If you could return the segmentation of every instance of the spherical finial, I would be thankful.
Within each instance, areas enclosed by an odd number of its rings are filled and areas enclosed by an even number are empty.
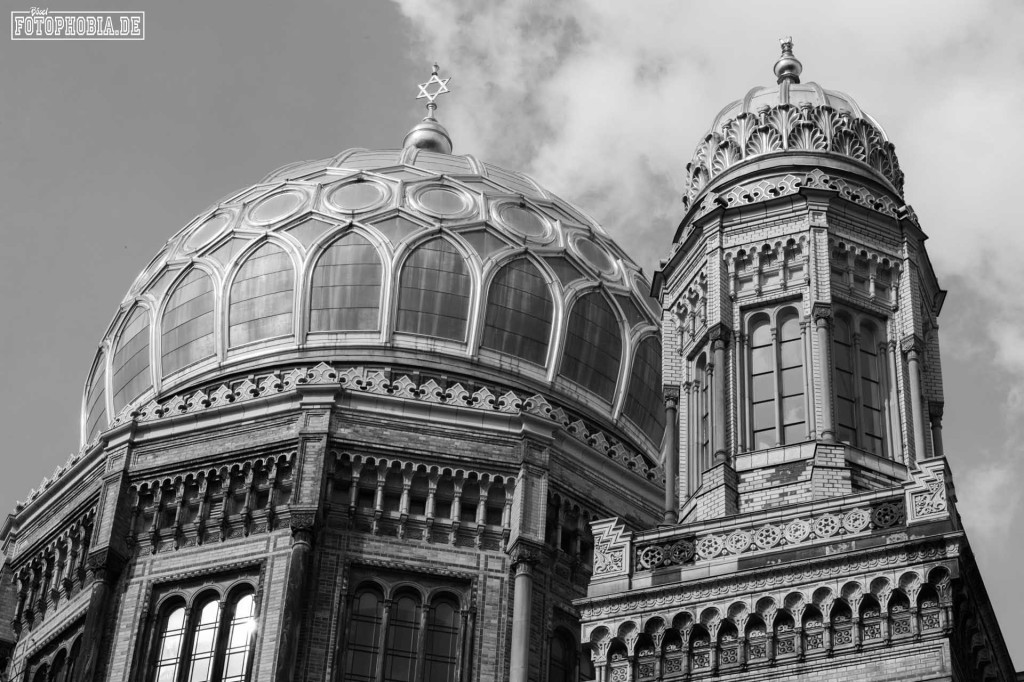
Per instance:
[[[793,55],[793,42],[792,37],[785,37],[780,40],[782,50],[782,54],[778,61],[774,64],[774,72],[777,78],[777,82],[781,84],[784,81],[789,81],[793,83],[799,83],[802,70],[802,63]]]
[[[436,120],[434,113],[437,107],[435,100],[439,95],[451,92],[447,86],[451,78],[439,78],[439,65],[434,62],[431,77],[426,83],[419,84],[419,93],[416,99],[427,99],[427,116],[406,135],[403,144],[404,148],[413,147],[446,154],[450,154],[452,150],[451,138],[446,129]]]

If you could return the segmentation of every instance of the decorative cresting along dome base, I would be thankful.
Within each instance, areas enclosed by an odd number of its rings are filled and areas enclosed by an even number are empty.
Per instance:
[[[809,165],[850,173],[869,174],[888,190],[902,197],[904,177],[894,150],[881,126],[849,96],[841,92],[825,89],[814,83],[799,83],[802,67],[792,54],[792,42],[783,43],[783,55],[774,67],[779,83],[775,86],[753,88],[741,99],[729,104],[716,116],[709,131],[695,151],[686,169],[686,187],[683,200],[689,214],[697,209],[708,196],[741,175],[747,178],[756,170]]]
[[[91,442],[110,425],[144,412],[188,411],[209,403],[219,387],[283,383],[297,367],[305,372],[325,361],[340,375],[348,367],[393,381],[411,376],[392,390],[427,400],[449,400],[448,387],[456,383],[471,396],[541,396],[566,410],[558,418],[586,433],[585,421],[631,442],[654,465],[662,431],[660,312],[639,269],[593,220],[525,176],[479,162],[474,157],[445,155],[411,147],[401,150],[349,150],[333,158],[290,165],[209,208],[173,237],[137,278],[105,334],[85,390],[82,442]]]

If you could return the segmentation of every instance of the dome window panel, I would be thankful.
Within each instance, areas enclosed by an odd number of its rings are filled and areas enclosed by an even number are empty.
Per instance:
[[[149,335],[150,329],[148,313],[146,309],[137,306],[119,336],[116,349],[113,356],[112,369],[113,408],[116,413],[151,388],[152,384],[150,373],[149,350]]]
[[[106,379],[105,366],[105,357],[101,352],[96,362],[96,368],[86,396],[86,441],[90,442],[109,422],[106,410],[106,394],[105,383]]]
[[[331,191],[328,197],[328,202],[335,208],[341,211],[352,212],[364,211],[382,203],[388,198],[388,191],[381,185],[375,182],[361,180],[343,185]]]
[[[601,246],[591,239],[585,237],[581,237],[576,239],[573,243],[575,250],[580,257],[599,272],[604,275],[609,276],[614,275],[616,271],[615,261],[611,254]]]
[[[543,240],[548,237],[551,229],[547,219],[529,207],[516,203],[505,203],[496,208],[495,213],[501,224],[521,236],[537,240]]]
[[[573,306],[568,323],[560,376],[594,393],[609,402],[613,402],[621,358],[622,342],[619,322],[607,300],[600,293],[594,292],[580,298]]]
[[[240,269],[231,288],[229,315],[229,344],[232,348],[249,342],[292,334],[294,274],[290,258],[280,247],[267,242],[254,252]]]
[[[162,337],[161,349],[162,373],[168,375],[194,363],[214,355],[214,295],[212,278],[201,270],[193,268],[176,286],[168,301],[161,323]]]
[[[462,254],[446,239],[436,238],[419,246],[407,260],[401,272],[396,331],[457,341],[465,341],[472,283],[468,267]]]
[[[552,324],[554,307],[552,297],[547,283],[537,268],[527,260],[521,258],[504,265],[493,280],[488,295],[482,346],[542,366],[546,360]]]
[[[468,216],[473,208],[472,200],[462,192],[448,187],[431,186],[418,192],[414,196],[415,202],[427,212],[438,217],[451,219]]]
[[[310,320],[310,331],[365,331],[379,329],[381,286],[383,270],[380,257],[372,244],[362,235],[349,233],[334,243],[321,255],[313,272]]]
[[[635,354],[625,404],[623,409],[626,417],[643,431],[656,443],[661,442],[665,424],[664,399],[662,393],[661,368],[661,344],[655,336],[649,336],[639,343]]]
[[[306,202],[306,198],[302,193],[294,191],[284,191],[261,200],[249,211],[249,221],[255,224],[266,225],[281,220],[296,213],[300,207]]]
[[[209,218],[191,233],[184,243],[184,250],[188,252],[194,251],[206,245],[219,235],[227,228],[231,221],[231,215],[224,213],[220,213]]]

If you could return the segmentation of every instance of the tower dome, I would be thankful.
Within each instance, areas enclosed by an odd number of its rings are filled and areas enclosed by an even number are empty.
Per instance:
[[[738,177],[748,178],[763,171],[777,172],[781,168],[826,167],[839,173],[868,176],[894,195],[903,196],[903,175],[893,148],[880,124],[859,106],[853,98],[842,92],[826,89],[813,82],[801,83],[802,64],[794,57],[792,38],[783,38],[782,55],[775,65],[776,85],[751,88],[744,97],[725,106],[713,120],[710,129],[698,145],[686,170],[684,204],[690,212],[711,192],[721,191]]]
[[[542,395],[568,412],[624,436],[654,462],[664,423],[660,381],[660,312],[639,269],[597,223],[526,176],[462,156],[437,153],[412,145],[400,150],[349,150],[331,158],[288,165],[208,208],[171,238],[134,282],[105,333],[85,390],[82,439],[91,442],[111,424],[148,410],[166,410],[169,398],[240,382],[259,370],[288,371],[327,362],[340,371],[350,365],[458,380],[470,393],[483,385],[493,394]]]

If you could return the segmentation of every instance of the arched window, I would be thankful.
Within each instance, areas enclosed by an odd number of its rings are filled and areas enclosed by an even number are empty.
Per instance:
[[[48,665],[44,663],[37,669],[35,674],[33,678],[33,682],[48,682],[48,677],[49,669]]]
[[[459,677],[462,619],[458,597],[443,591],[424,606],[419,592],[406,586],[391,594],[381,589],[376,582],[358,586],[352,599],[345,648],[344,680],[362,682],[455,682]]]
[[[361,235],[350,232],[335,242],[320,256],[312,275],[312,292],[310,322],[310,331],[346,331],[375,330],[379,328],[382,269],[381,259],[373,245]]]
[[[575,647],[573,639],[563,629],[557,629],[551,639],[548,672],[548,682],[575,682],[573,676]]]
[[[430,608],[427,621],[424,680],[428,682],[455,682],[458,646],[459,612],[457,601],[447,595],[435,599]]]
[[[693,493],[701,484],[701,474],[711,466],[711,450],[710,446],[711,430],[711,398],[710,377],[707,370],[707,355],[701,352],[694,365],[693,381],[690,390],[690,410],[692,425],[691,447],[692,459],[689,468],[689,492]]]
[[[559,374],[570,381],[594,393],[609,402],[613,402],[621,358],[622,342],[619,321],[604,296],[597,291],[583,296],[574,303],[568,323],[561,368]]]
[[[459,341],[465,341],[471,289],[471,280],[468,267],[464,258],[450,242],[442,238],[435,238],[419,246],[409,258],[402,269],[400,280],[396,331]]]
[[[109,421],[106,414],[105,375],[105,357],[102,351],[97,356],[94,373],[86,396],[86,442],[91,441],[100,431],[106,427]]]
[[[75,679],[75,675],[81,647],[81,637],[78,637],[72,646],[69,653],[66,664],[66,671],[65,678],[66,682],[73,682]]]
[[[291,334],[293,321],[294,272],[290,258],[278,245],[267,242],[251,254],[238,272],[231,288],[229,311],[229,346],[233,347],[259,340]]]
[[[236,591],[223,605],[219,594],[207,592],[189,608],[181,599],[164,608],[164,614],[159,621],[159,629],[154,645],[151,682],[244,682],[249,679],[256,632],[255,596],[250,587]]]
[[[113,410],[118,413],[128,404],[140,396],[151,387],[149,352],[149,333],[150,329],[148,310],[136,305],[119,336],[113,357],[112,371]]]
[[[635,354],[626,399],[623,410],[627,418],[645,432],[655,443],[660,444],[665,426],[665,412],[661,376],[661,345],[656,336],[649,336],[639,343]]]
[[[546,361],[553,316],[553,303],[548,284],[534,265],[523,257],[507,264],[496,274],[489,290],[482,343],[482,347],[511,355],[538,365],[543,365]]]
[[[763,312],[752,316],[747,324],[750,348],[749,363],[749,394],[750,420],[753,450],[798,442],[808,437],[806,399],[805,395],[804,342],[799,315],[795,309],[787,306],[771,313]]]
[[[162,361],[162,374],[167,375],[196,362],[214,355],[214,295],[212,278],[200,269],[193,268],[176,286],[169,298],[161,321],[162,339],[161,347]]]
[[[837,440],[861,448],[880,456],[886,456],[886,393],[888,389],[888,368],[883,325],[875,320],[844,311],[836,314],[834,321],[833,340]]]

